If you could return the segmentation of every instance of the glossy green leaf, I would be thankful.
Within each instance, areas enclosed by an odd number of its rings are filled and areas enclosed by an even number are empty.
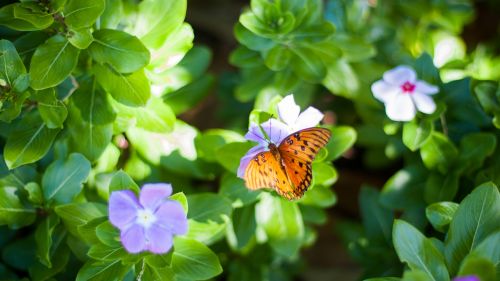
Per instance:
[[[33,204],[37,205],[41,205],[43,202],[43,196],[41,188],[36,182],[30,182],[24,186],[24,189],[27,191],[28,195],[28,200]]]
[[[144,129],[151,132],[163,133],[172,132],[176,118],[172,108],[161,99],[156,97],[151,97],[148,101],[145,107],[130,107],[113,101],[113,106],[120,118],[127,119],[132,123],[136,125],[136,127]]]
[[[42,11],[41,7],[37,6],[32,6],[28,8],[22,4],[18,4],[14,6],[13,11],[14,17],[18,20],[22,20],[30,23],[38,29],[44,29],[50,26],[54,21],[53,17],[49,14]]]
[[[444,174],[448,172],[448,170],[453,164],[458,155],[458,151],[454,144],[444,135],[437,132],[433,132],[427,141],[422,145],[420,150],[420,154],[424,163],[427,168],[432,170],[436,170]]]
[[[7,5],[6,5],[1,8],[0,9],[0,24],[12,29],[22,31],[33,31],[41,29],[37,27],[28,21],[21,19],[15,17],[14,12],[15,7],[20,5],[20,3],[15,3]]]
[[[102,14],[100,18],[100,23],[102,28],[104,28],[115,29],[118,25],[123,17],[124,6],[121,0],[106,0],[104,12]]]
[[[392,235],[391,231],[394,218],[394,213],[379,203],[379,193],[376,189],[369,187],[363,187],[360,194],[359,203],[363,220],[364,229],[368,238],[373,241],[385,241],[391,243]]]
[[[444,175],[437,172],[431,172],[428,176],[425,186],[424,193],[424,198],[427,203],[432,203],[442,201],[450,201],[454,199],[459,187],[459,175],[456,171],[452,171]]]
[[[494,151],[497,144],[497,140],[494,134],[490,133],[472,133],[467,135],[461,140],[460,145],[460,153],[459,158],[460,162],[460,166],[466,173],[471,174],[471,172],[476,170],[482,166],[484,161],[488,156],[492,155]]]
[[[326,146],[328,153],[326,161],[331,161],[336,159],[343,155],[346,151],[352,147],[356,141],[357,137],[357,134],[354,128],[346,126],[336,126],[331,129],[332,136],[330,140]]]
[[[226,172],[222,177],[220,185],[219,194],[223,195],[227,197],[233,201],[233,207],[239,207],[247,205],[252,203],[256,201],[258,197],[259,193],[258,191],[253,191],[246,188],[243,179],[238,178],[233,173]]]
[[[79,194],[83,187],[83,183],[86,181],[91,169],[91,163],[82,155],[77,153],[73,153],[65,160],[57,160],[48,167],[42,179],[42,185],[45,201],[54,201],[59,204],[71,202],[74,197]]]
[[[55,249],[52,249],[50,254],[53,261],[50,268],[40,263],[36,263],[34,266],[30,267],[29,271],[33,281],[40,281],[51,280],[50,278],[66,270],[70,257],[70,251],[65,243],[60,243],[61,240],[64,239],[64,235],[59,234],[60,237],[55,237],[55,242],[58,245],[54,245]]]
[[[105,7],[105,0],[89,0],[85,1],[73,0],[68,0],[64,6],[64,10],[63,12],[65,23],[69,26],[75,29],[92,26],[94,23],[103,12]]]
[[[418,123],[416,122],[408,122],[403,125],[403,142],[411,151],[415,151],[419,149],[425,142],[430,137],[433,130],[433,124],[430,120],[424,119]]]
[[[497,266],[493,262],[485,258],[477,256],[467,256],[463,261],[457,276],[469,276],[473,275],[477,277],[482,281],[493,281],[498,280],[496,274],[497,274],[495,266]]]
[[[129,266],[124,266],[119,259],[112,261],[97,261],[90,259],[80,269],[76,277],[76,281],[97,280],[121,280],[130,269]]]
[[[49,88],[47,89],[41,90],[34,93],[33,99],[37,101],[38,108],[40,115],[44,122],[46,126],[50,129],[63,128],[63,124],[66,119],[68,112],[66,106],[62,101],[57,99],[56,94],[54,88]]]
[[[229,245],[233,248],[239,250],[243,248],[248,245],[255,234],[256,230],[255,209],[255,205],[249,205],[241,208],[238,208],[233,211],[232,217],[228,226],[226,234]]]
[[[492,183],[486,183],[478,187],[461,202],[451,222],[445,244],[445,254],[449,270],[451,274],[455,274],[458,270],[460,263],[465,256],[473,250],[489,235],[498,230],[500,219],[500,194],[497,187]]]
[[[68,41],[74,46],[79,49],[86,49],[90,46],[94,39],[92,35],[91,30],[90,28],[83,28],[81,29],[72,30],[71,29],[69,37],[68,35]]]
[[[410,269],[417,270],[424,272],[428,280],[439,281],[443,281],[450,280],[443,255],[434,245],[431,240],[427,238],[411,225],[404,221],[400,220],[396,220],[393,227],[393,240],[396,251],[401,261],[407,263]]]
[[[421,205],[422,199],[422,190],[425,186],[426,182],[427,172],[422,166],[408,166],[398,171],[385,183],[380,196],[380,200],[381,204],[390,209],[407,209]]]
[[[131,73],[137,71],[146,66],[149,62],[150,57],[148,49],[144,46],[138,38],[120,30],[102,29],[93,32],[94,41],[89,48],[89,53],[93,59],[102,64],[109,63],[117,72],[124,73]]]
[[[260,201],[256,206],[256,221],[258,226],[264,230],[271,246],[276,252],[283,256],[288,257],[298,253],[304,237],[304,226],[300,210],[296,204],[281,198],[273,196],[268,193],[263,193]]]
[[[236,142],[232,143],[229,143],[221,147],[217,152],[218,156],[217,160],[218,160],[220,164],[228,170],[236,174],[240,163],[240,160],[250,148],[254,146],[254,144],[247,142]]]
[[[79,235],[77,228],[87,223],[96,218],[102,217],[107,215],[107,206],[103,204],[94,202],[87,202],[85,203],[72,203],[63,205],[59,205],[55,207],[55,211],[58,216],[63,220],[64,224],[69,232],[74,235],[78,237]]]
[[[4,157],[8,168],[12,169],[25,164],[34,162],[40,159],[46,154],[59,131],[59,129],[50,129],[46,127],[39,115],[35,114],[24,116],[23,119],[12,132],[7,139],[4,149]]]
[[[138,195],[140,191],[139,187],[134,181],[128,174],[121,170],[118,170],[113,176],[109,184],[109,193],[119,190],[131,190],[135,192]]]
[[[172,259],[171,266],[176,276],[190,280],[205,280],[216,276],[223,272],[217,255],[206,246],[195,240],[178,237],[174,237],[174,251],[172,255]]]
[[[215,82],[214,76],[210,75],[206,75],[198,79],[175,91],[167,94],[162,99],[171,107],[175,114],[181,114],[190,109],[201,102],[210,92]]]
[[[60,221],[59,217],[54,214],[44,219],[41,223],[39,223],[35,231],[35,237],[37,248],[36,250],[37,256],[40,262],[47,267],[52,267],[51,254],[51,249],[53,242],[52,236],[55,228],[59,223]]]
[[[71,45],[68,40],[60,35],[55,35],[49,39],[35,50],[30,65],[31,87],[37,90],[40,90],[56,86],[69,76],[77,64],[79,54],[79,50]]]
[[[453,202],[439,202],[430,205],[426,207],[426,216],[429,221],[435,229],[441,232],[445,232],[449,225],[452,220],[455,213],[458,208],[458,204]]]
[[[24,206],[17,194],[18,189],[15,187],[7,186],[0,188],[0,225],[8,224],[10,228],[16,229],[33,223],[36,217],[36,210],[28,206]]]
[[[151,95],[149,82],[145,75],[143,69],[127,75],[116,72],[105,66],[95,64],[94,69],[97,80],[102,87],[117,101],[129,106],[143,106],[147,104],[147,102]]]
[[[26,69],[14,45],[9,40],[2,39],[0,42],[0,79],[3,79],[7,84],[12,85],[17,78],[21,75],[26,73]]]
[[[109,97],[103,90],[94,77],[89,77],[91,78],[81,80],[79,83],[79,88],[73,93],[72,98],[74,105],[78,108],[83,120],[93,125],[103,125],[111,123],[116,119],[116,115],[109,101]]]

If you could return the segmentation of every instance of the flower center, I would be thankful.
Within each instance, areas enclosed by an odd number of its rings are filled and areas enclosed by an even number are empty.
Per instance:
[[[411,83],[407,81],[402,85],[401,84],[401,88],[404,94],[405,93],[409,94],[413,93],[414,90],[416,86],[414,86],[416,85]]]
[[[141,209],[137,211],[137,217],[136,222],[141,225],[145,228],[147,228],[153,224],[157,219],[156,217],[151,210],[147,209]]]

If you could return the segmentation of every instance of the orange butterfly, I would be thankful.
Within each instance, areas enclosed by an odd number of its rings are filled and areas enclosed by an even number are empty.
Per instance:
[[[279,194],[289,200],[295,200],[301,198],[311,183],[312,177],[312,162],[319,151],[323,147],[327,144],[331,136],[331,132],[327,129],[321,128],[307,128],[289,135],[277,146],[273,143],[268,144],[269,151],[259,153],[251,160],[246,169],[244,176],[246,185],[249,189],[254,190],[262,188],[273,188]]]

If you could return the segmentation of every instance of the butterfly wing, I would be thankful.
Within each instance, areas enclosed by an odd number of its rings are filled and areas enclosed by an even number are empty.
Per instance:
[[[244,177],[246,186],[250,189],[253,190],[264,188],[272,188],[280,195],[290,200],[294,198],[294,189],[290,183],[284,170],[278,161],[269,150],[258,154],[251,160],[246,169]]]
[[[293,194],[297,194],[296,199],[301,198],[311,183],[312,177],[312,162],[321,148],[327,144],[331,136],[331,132],[327,129],[321,128],[308,128],[294,133],[286,137],[281,143],[278,148],[280,154],[287,174],[290,182],[292,183],[294,190]]]

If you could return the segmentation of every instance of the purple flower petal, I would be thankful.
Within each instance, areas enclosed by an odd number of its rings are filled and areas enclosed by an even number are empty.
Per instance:
[[[171,249],[173,242],[173,237],[171,232],[166,228],[162,225],[157,224],[153,224],[152,226],[145,230],[146,232],[147,245],[146,246],[149,251],[156,254],[160,254],[167,253]]]
[[[172,194],[172,187],[170,184],[162,183],[153,183],[151,184],[145,184],[142,188],[140,194],[140,202],[142,206],[151,210],[154,211],[164,199]]]
[[[383,75],[383,79],[390,84],[394,85],[395,86],[400,86],[404,84],[405,82],[409,82],[413,84],[415,83],[417,76],[416,77],[416,72],[410,67],[402,65],[403,66],[398,66],[390,70],[385,72]]]
[[[121,241],[125,249],[130,253],[138,253],[142,251],[146,250],[146,238],[143,227],[137,224],[133,224],[127,229],[121,232]]]
[[[137,210],[140,208],[139,203],[135,195],[132,191],[128,190],[121,190],[112,192],[109,199],[109,218],[111,223],[122,231],[135,221],[136,217]]]
[[[300,112],[300,107],[295,103],[293,95],[289,95],[285,97],[278,103],[278,112],[280,119],[284,121],[288,126],[293,126],[299,116]]]
[[[400,94],[386,104],[386,113],[388,117],[392,120],[397,121],[409,121],[413,119],[416,114],[416,110],[411,98],[409,94]]]
[[[272,118],[265,122],[261,124],[261,125],[263,129],[269,137],[271,142],[277,145],[279,145],[283,139],[287,137],[289,135],[289,131],[287,125],[276,119]],[[267,148],[267,143],[266,146]]]
[[[261,130],[257,124],[253,123],[251,123],[249,129],[249,130],[245,136],[245,139],[252,141],[257,142],[262,146],[265,147],[267,147],[267,141]]]
[[[382,102],[386,103],[391,100],[395,98],[395,96],[401,93],[401,89],[400,86],[395,86],[386,82],[382,80],[379,80],[372,84],[371,89],[373,93],[375,98]]]
[[[293,127],[292,127],[294,132],[297,131],[307,128],[309,128],[317,126],[324,116],[320,111],[313,107],[308,107],[307,109],[300,114],[295,123]]]
[[[244,175],[247,167],[250,162],[258,153],[263,152],[267,150],[266,148],[261,146],[262,145],[257,145],[249,150],[245,155],[241,158],[239,167],[237,172],[237,176],[240,178],[244,179]]]
[[[172,234],[183,235],[187,233],[188,227],[187,216],[182,206],[179,202],[172,200],[168,200],[161,204],[155,214],[158,220],[155,224],[160,225],[168,230]]]
[[[455,281],[481,281],[477,276],[473,275],[469,275],[467,276],[456,277],[452,280]]]

